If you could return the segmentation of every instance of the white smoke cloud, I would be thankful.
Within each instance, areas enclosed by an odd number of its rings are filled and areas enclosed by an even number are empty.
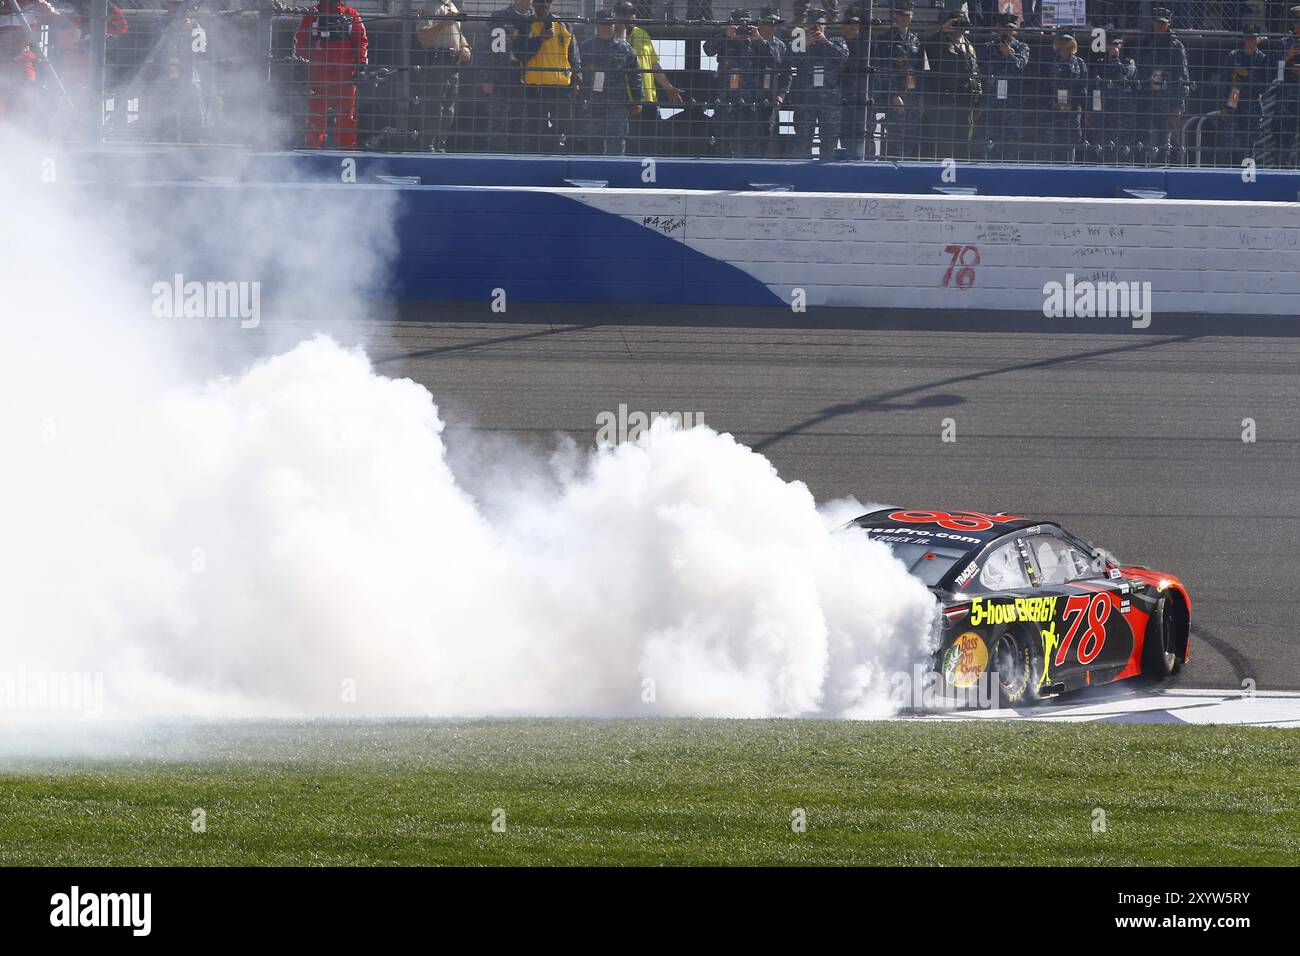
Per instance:
[[[498,456],[503,473],[468,490],[452,471],[433,389],[376,374],[364,354],[318,335],[221,377],[195,377],[211,360],[191,350],[142,304],[162,247],[203,242],[200,210],[136,210],[97,226],[90,194],[67,185],[43,191],[11,180],[0,185],[0,203],[41,229],[0,264],[7,299],[0,367],[0,435],[8,460],[0,475],[5,542],[0,551],[0,673],[102,672],[105,716],[525,715],[878,716],[888,712],[889,675],[923,659],[936,610],[932,596],[874,541],[827,531],[866,507],[839,501],[821,512],[803,483],[784,481],[764,457],[704,426],[682,431],[661,420],[637,442],[589,451],[568,447],[518,473],[511,454]],[[311,246],[348,242],[348,274],[306,277],[289,238],[302,212],[282,197],[246,224],[247,243],[212,242],[216,260],[287,286],[299,315],[305,300],[336,311],[361,308],[354,292],[381,275],[392,227],[316,221]],[[48,715],[0,710],[0,721]]]

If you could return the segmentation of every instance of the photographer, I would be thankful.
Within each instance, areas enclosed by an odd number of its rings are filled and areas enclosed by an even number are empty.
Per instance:
[[[766,56],[767,50],[751,20],[748,11],[738,7],[732,12],[723,37],[706,40],[703,45],[704,55],[717,57],[717,75],[721,88],[718,97],[718,112],[722,119],[721,137],[723,154],[733,156],[742,156],[753,149],[758,138],[757,89],[759,81],[759,64]]]
[[[295,36],[295,56],[308,61],[308,81],[311,91],[308,107],[308,130],[305,141],[306,148],[322,148],[327,134],[327,117],[330,110],[334,111],[335,136],[338,147],[347,149],[356,148],[356,104],[357,78],[368,63],[368,39],[359,11],[334,0],[321,0],[302,18]]]
[[[798,151],[801,158],[810,158],[815,126],[820,144],[818,159],[823,162],[834,159],[838,141],[842,106],[840,94],[841,75],[849,55],[847,48],[841,40],[826,36],[827,12],[820,8],[807,8],[806,41],[802,52],[796,50],[792,58],[795,72],[793,87],[794,124]]]
[[[758,139],[754,146],[754,153],[759,156],[782,155],[784,151],[783,139],[779,131],[779,113],[789,95],[792,79],[789,49],[783,39],[777,35],[777,27],[784,21],[776,4],[763,6],[758,27],[759,36],[766,48],[759,64]]]
[[[985,157],[993,161],[1018,160],[1023,120],[1022,110],[1024,77],[1030,60],[1030,48],[1015,36],[1020,22],[1014,13],[996,14],[997,35],[980,50],[980,60],[983,71],[984,108],[981,138]]]
[[[516,57],[523,63],[523,81],[527,91],[526,134],[526,150],[532,152],[558,152],[561,141],[571,134],[574,99],[582,85],[581,59],[578,45],[570,28],[551,14],[551,0],[533,0],[534,17],[526,34],[521,34],[515,41]]]
[[[956,13],[947,20],[939,33],[924,47],[930,66],[926,87],[925,123],[927,130],[926,155],[942,159],[964,160],[969,158],[973,127],[983,91],[976,50],[967,35],[972,25],[964,13]]]

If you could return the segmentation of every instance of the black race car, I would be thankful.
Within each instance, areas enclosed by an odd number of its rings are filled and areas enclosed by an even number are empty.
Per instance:
[[[942,630],[935,663],[944,685],[957,690],[974,687],[984,673],[996,676],[998,697],[1006,705],[1024,704],[1081,688],[1134,677],[1162,679],[1178,671],[1188,659],[1191,603],[1183,583],[1174,575],[1134,566],[1124,566],[1052,523],[1006,514],[885,508],[862,516],[849,523],[890,547],[895,557],[935,593],[942,605]]]

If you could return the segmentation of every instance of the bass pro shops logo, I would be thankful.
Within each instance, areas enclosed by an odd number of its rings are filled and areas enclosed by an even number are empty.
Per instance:
[[[948,685],[958,688],[968,688],[974,686],[987,667],[988,661],[988,649],[982,638],[974,632],[967,632],[957,637],[945,653],[942,667],[944,680]]]

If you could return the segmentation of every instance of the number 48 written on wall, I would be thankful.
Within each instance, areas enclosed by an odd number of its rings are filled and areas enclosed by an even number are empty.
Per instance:
[[[946,246],[944,251],[950,255],[950,263],[943,277],[942,285],[947,288],[955,281],[956,287],[964,289],[973,286],[975,279],[975,271],[974,267],[980,265],[980,256],[977,246],[951,244]]]

